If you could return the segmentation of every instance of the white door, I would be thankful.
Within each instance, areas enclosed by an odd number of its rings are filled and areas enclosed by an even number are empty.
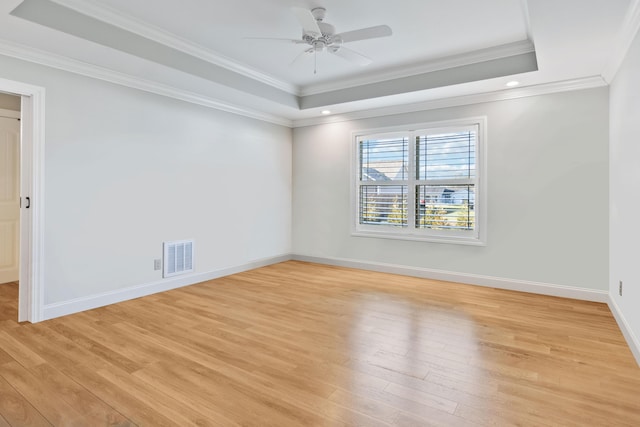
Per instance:
[[[20,203],[19,179],[20,151],[20,128],[19,119],[0,117],[0,284],[19,280],[19,235],[20,229],[19,225]]]

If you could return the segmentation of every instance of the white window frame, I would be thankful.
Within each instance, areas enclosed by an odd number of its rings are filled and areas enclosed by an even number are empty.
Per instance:
[[[472,117],[459,119],[383,128],[367,129],[352,132],[351,187],[351,235],[357,237],[368,237],[394,239],[423,241],[440,243],[485,246],[487,233],[487,136],[487,117]],[[415,172],[415,137],[427,133],[468,129],[470,127],[477,127],[476,150],[476,177],[473,182],[475,195],[474,205],[475,227],[472,231],[454,230],[437,230],[426,228],[415,228],[415,200],[414,193],[416,185],[420,185],[422,181],[417,180]],[[394,136],[409,136],[409,177],[402,181],[385,181],[385,185],[406,185],[408,196],[407,227],[400,227],[392,225],[376,225],[360,224],[359,218],[360,206],[360,186],[367,183],[361,182],[359,178],[360,167],[359,150],[359,141],[364,139],[387,138]],[[445,181],[441,184],[466,184],[468,180]]]

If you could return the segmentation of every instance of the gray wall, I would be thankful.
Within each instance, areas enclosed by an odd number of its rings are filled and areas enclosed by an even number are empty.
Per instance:
[[[640,240],[640,222],[638,218],[640,211],[640,141],[638,137],[640,133],[640,84],[638,77],[640,70],[640,35],[637,35],[628,52],[626,58],[611,85],[610,106],[610,201],[611,205],[610,220],[610,295],[624,317],[635,342],[636,356],[640,364],[640,287],[640,277],[638,241]],[[618,288],[619,281],[623,281],[623,295],[619,297]]]
[[[45,245],[44,262],[45,304],[51,304],[160,281],[162,272],[153,270],[153,260],[162,256],[162,241],[194,238],[196,274],[243,265],[251,261],[291,253],[291,155],[292,133],[290,129],[9,58],[0,56],[0,77],[44,87],[46,92],[45,193]]]
[[[293,151],[293,253],[307,256],[335,258],[422,268],[601,290],[607,290],[608,271],[608,88],[598,88],[511,100],[316,126],[295,129]],[[488,245],[484,247],[357,237],[350,236],[350,168],[351,132],[357,130],[469,117],[488,116]]]
[[[213,271],[287,253],[385,263],[602,290],[608,289],[608,117],[608,90],[604,88],[563,93],[302,128],[290,129],[198,106],[5,57],[0,57],[0,77],[46,87],[45,301],[48,305],[162,280],[159,272],[152,270],[153,258],[160,258],[162,240],[196,238],[196,272]],[[465,117],[488,116],[488,245],[480,247],[356,237],[350,237],[350,169],[351,131]]]

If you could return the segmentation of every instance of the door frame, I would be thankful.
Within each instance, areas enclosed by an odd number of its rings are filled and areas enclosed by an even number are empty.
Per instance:
[[[45,127],[45,88],[15,81],[0,78],[0,91],[21,96],[20,155],[20,195],[21,199],[20,220],[20,249],[18,321],[27,321],[34,323],[43,320],[44,304],[44,160]]]

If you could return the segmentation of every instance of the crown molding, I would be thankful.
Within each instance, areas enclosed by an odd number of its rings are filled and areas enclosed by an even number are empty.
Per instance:
[[[443,108],[514,99],[560,92],[594,88],[607,86],[607,82],[600,76],[593,76],[584,78],[563,81],[484,93],[432,100],[418,103],[406,104],[352,112],[333,116],[294,120],[293,128],[356,120],[361,119],[416,112]]]
[[[535,52],[533,44],[528,40],[523,40],[517,42],[496,46],[462,54],[454,55],[429,61],[418,65],[397,68],[393,70],[339,81],[307,86],[301,88],[299,95],[303,97],[327,92],[343,90],[356,86],[379,83],[389,80],[399,79],[441,70],[499,59],[528,53]]]
[[[629,49],[640,29],[640,0],[632,0],[627,11],[622,27],[618,34],[616,42],[614,44],[612,54],[602,74],[607,83],[611,83],[624,60]]]
[[[106,5],[99,5],[90,0],[51,0],[51,1],[80,13],[118,27],[122,29],[178,50],[190,55],[276,88],[295,95],[299,95],[299,88],[295,85],[290,84],[240,63],[193,42],[180,37],[172,33],[133,17],[124,14]]]
[[[119,72],[110,69],[76,60],[5,40],[0,40],[0,55],[6,56],[93,78],[152,93],[223,111],[287,127],[292,127],[292,121],[282,117],[222,101],[217,99],[142,78]]]

